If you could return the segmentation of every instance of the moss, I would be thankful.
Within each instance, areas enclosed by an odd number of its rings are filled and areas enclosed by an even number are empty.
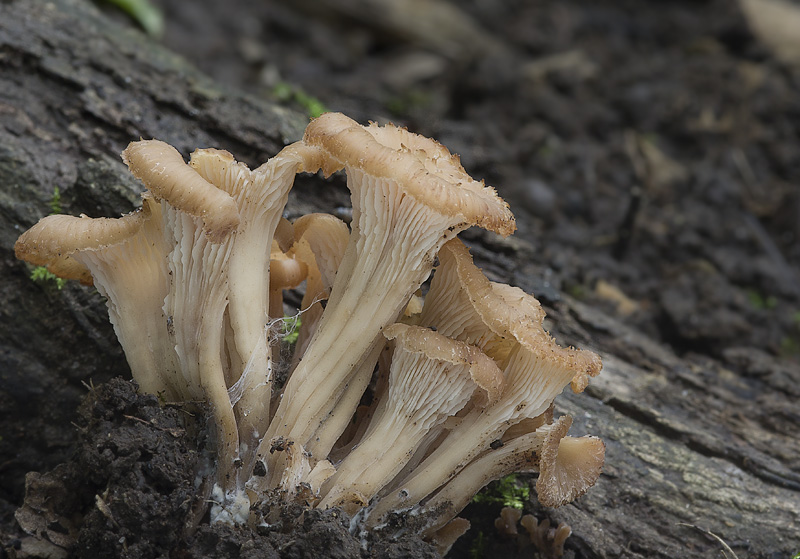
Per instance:
[[[308,94],[300,88],[284,82],[279,82],[273,89],[273,95],[280,101],[287,103],[295,103],[301,106],[306,112],[310,118],[315,118],[328,111],[328,108],[318,99]]]
[[[473,541],[472,545],[469,550],[469,555],[470,559],[482,559],[485,555],[487,547],[487,539],[483,531],[479,531],[477,535]]]
[[[163,16],[160,10],[148,0],[104,0],[105,3],[113,5],[131,17],[146,33],[152,37],[159,37],[163,34],[164,24]]]
[[[776,308],[778,302],[776,297],[770,295],[766,295],[754,289],[747,289],[747,296],[750,303],[754,308],[764,310],[770,310]]]
[[[66,280],[57,276],[51,272],[44,266],[38,266],[33,268],[30,275],[31,280],[41,285],[47,286],[48,285],[53,285],[60,291],[66,283]]]
[[[56,186],[54,189],[53,194],[49,202],[49,206],[52,214],[58,214],[62,213],[61,196],[60,189]]]
[[[302,323],[299,315],[295,316],[284,316],[282,334],[283,332],[283,341],[289,344],[295,344],[298,338],[300,328]]]
[[[522,509],[524,505],[530,498],[530,486],[526,483],[518,479],[517,474],[512,474],[488,485],[486,489],[477,494],[473,499],[473,503],[484,504],[492,504]]]

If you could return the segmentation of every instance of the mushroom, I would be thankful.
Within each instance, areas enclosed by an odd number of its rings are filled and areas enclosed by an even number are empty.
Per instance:
[[[498,532],[502,536],[515,536],[518,534],[517,525],[521,518],[522,514],[521,510],[514,507],[506,506],[501,509],[499,517],[495,519],[494,524]]]
[[[302,141],[289,146],[254,171],[223,150],[195,150],[188,165],[172,146],[154,140],[133,142],[122,157],[149,190],[141,210],[117,219],[55,216],[45,219],[18,239],[17,255],[65,276],[93,283],[108,298],[109,314],[141,388],[185,400],[206,400],[210,405],[216,430],[217,463],[211,521],[246,522],[251,502],[275,487],[318,506],[341,506],[350,513],[368,507],[357,521],[374,528],[391,511],[407,508],[420,517],[427,537],[446,550],[469,524],[453,517],[485,482],[515,470],[539,471],[538,490],[542,504],[557,506],[577,497],[598,478],[605,448],[598,439],[565,437],[571,418],[553,419],[553,399],[569,382],[577,392],[601,369],[600,359],[591,352],[559,347],[542,326],[544,314],[537,300],[517,288],[489,282],[454,235],[474,224],[506,236],[516,227],[507,206],[492,189],[471,179],[454,156],[437,143],[391,125],[363,127],[340,114],[327,114],[311,122]],[[352,231],[332,216],[305,216],[292,225],[280,217],[297,171],[329,173],[345,169],[353,205]],[[300,310],[308,316],[291,374],[271,415],[272,379],[269,319],[283,316],[281,291],[306,279],[306,293]],[[441,263],[420,309],[419,287],[431,271],[437,253]],[[370,404],[358,407],[371,380]]]
[[[512,233],[516,225],[507,206],[493,190],[475,181],[465,173],[457,159],[438,143],[390,125],[363,127],[341,114],[329,113],[311,121],[301,142],[322,152],[317,160],[326,175],[342,168],[346,169],[353,206],[352,233],[323,316],[308,349],[287,383],[282,399],[260,451],[263,457],[272,437],[283,436],[304,445],[316,460],[323,459],[340,434],[318,441],[315,433],[326,420],[341,415],[351,417],[357,404],[349,398],[347,407],[337,407],[343,392],[353,385],[362,392],[367,386],[381,343],[380,331],[396,320],[414,293],[430,272],[435,256],[442,244],[470,225],[478,225],[505,235]],[[272,470],[280,470],[279,456],[273,455]]]
[[[158,140],[148,140],[131,143],[122,153],[122,158],[134,176],[143,182],[157,198],[167,200],[174,208],[203,221],[205,230],[213,242],[218,243],[237,227],[240,219],[235,201],[227,193],[216,188],[196,172],[187,166],[179,152],[173,146]]]
[[[168,339],[168,321],[162,309],[164,298],[168,291],[167,254],[171,248],[162,236],[161,207],[150,195],[144,195],[141,209],[119,218],[95,218],[60,215],[47,216],[19,237],[15,245],[16,257],[36,265],[45,265],[52,272],[67,279],[77,279],[86,284],[93,284],[106,299],[110,319],[131,368],[133,376],[143,391],[173,398],[186,395],[173,376],[177,366],[177,358]]]
[[[273,241],[270,256],[269,297],[269,308],[268,315],[271,320],[280,319],[284,316],[283,305],[283,290],[297,287],[307,278],[309,270],[308,266],[303,260],[296,258],[294,254],[288,254],[282,251],[278,245],[277,241]]]
[[[598,356],[592,352],[560,347],[542,328],[543,312],[534,298],[518,289],[491,284],[473,264],[464,245],[454,239],[444,247],[440,256],[441,263],[424,306],[433,305],[433,310],[424,309],[419,322],[485,349],[489,355],[497,359],[504,372],[505,386],[498,400],[485,406],[476,406],[467,411],[445,439],[441,441],[407,478],[393,484],[393,492],[382,500],[370,511],[368,522],[373,526],[390,510],[417,503],[456,476],[462,477],[461,469],[485,451],[510,428],[524,421],[536,423],[538,417],[548,411],[554,399],[569,382],[598,374],[602,365]],[[449,290],[441,289],[442,284],[449,284]],[[436,279],[442,273],[444,280]]]
[[[323,485],[321,506],[341,506],[351,514],[357,511],[351,506],[358,501],[351,496],[356,494],[365,504],[398,473],[413,455],[420,440],[464,407],[477,386],[486,391],[499,391],[502,374],[493,361],[473,346],[447,338],[429,329],[397,323],[384,329],[385,338],[396,341],[387,392],[381,400],[364,436],[339,465],[335,474]]]
[[[539,462],[538,453],[549,440],[551,432],[559,430],[565,422],[567,429],[572,421],[562,418],[557,423],[544,425],[535,431],[516,438],[496,448],[490,448],[471,461],[420,506],[415,509],[427,519],[428,525],[424,533],[433,533],[468,504],[474,494],[491,481],[516,472],[539,472]],[[367,525],[376,525],[385,506],[384,502],[398,502],[388,494],[370,514]],[[408,482],[395,486],[394,493],[412,491]],[[455,436],[452,432],[449,437]]]
[[[225,352],[228,362],[228,394],[237,416],[239,441],[242,446],[243,465],[238,470],[236,485],[241,489],[254,464],[256,448],[263,437],[269,421],[272,383],[271,360],[267,328],[269,311],[270,275],[270,248],[297,171],[316,163],[314,150],[295,142],[253,171],[237,161],[226,151],[211,149],[195,150],[189,165],[201,176],[235,201],[240,221],[234,234],[225,240],[229,246],[224,280],[227,300]]]
[[[535,517],[531,515],[524,515],[519,523],[527,530],[530,541],[542,556],[551,559],[561,559],[564,555],[564,551],[563,547],[566,540],[572,533],[571,527],[567,524],[562,522],[555,528],[550,529],[550,519],[544,519],[540,524]]]
[[[571,416],[564,416],[547,435],[540,450],[539,467],[540,473],[536,485],[539,501],[543,506],[557,507],[570,502],[582,495],[593,486],[599,477],[604,462],[605,446],[602,440],[596,437],[586,436],[577,438],[565,436],[572,422]]]

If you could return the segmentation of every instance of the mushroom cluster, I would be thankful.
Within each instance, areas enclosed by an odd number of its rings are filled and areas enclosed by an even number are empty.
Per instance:
[[[213,419],[217,469],[208,483],[214,522],[259,522],[257,503],[273,490],[318,507],[342,507],[366,530],[389,525],[394,514],[412,514],[421,532],[444,549],[469,526],[454,517],[485,483],[516,471],[538,472],[538,498],[545,506],[559,506],[580,496],[598,479],[604,456],[604,444],[595,437],[566,437],[572,418],[553,419],[553,399],[569,384],[578,393],[601,368],[599,357],[588,351],[559,347],[543,328],[544,313],[536,299],[517,288],[488,281],[456,234],[475,225],[507,237],[516,229],[513,216],[494,190],[468,176],[457,158],[440,144],[392,125],[362,126],[342,114],[328,113],[310,122],[303,137],[254,170],[217,149],[197,149],[187,164],[175,148],[157,140],[132,142],[121,157],[146,188],[141,209],[117,219],[55,215],[46,217],[18,239],[16,256],[66,278],[94,285],[106,299],[111,320],[141,390],[175,401],[208,403]],[[328,214],[310,214],[290,223],[281,217],[297,172],[330,174],[344,169],[353,207],[351,226]],[[283,320],[283,289],[306,286],[300,309],[303,319],[285,384],[274,383],[276,324]],[[439,260],[424,301],[418,294]]]

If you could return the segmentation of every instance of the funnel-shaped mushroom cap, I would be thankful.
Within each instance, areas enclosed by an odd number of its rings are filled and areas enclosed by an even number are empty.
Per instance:
[[[185,163],[179,152],[169,144],[156,140],[144,140],[131,143],[122,153],[122,157],[134,176],[142,181],[145,185],[156,197],[166,200],[173,207],[192,216],[203,219],[205,233],[215,242],[219,242],[237,227],[239,220],[236,202],[225,192],[211,184]]]
[[[120,218],[90,218],[84,215],[80,217],[59,214],[47,216],[19,237],[15,244],[15,254],[17,258],[38,266],[45,266],[52,273],[62,278],[77,280],[86,285],[92,285],[93,281],[90,270],[72,258],[72,254],[87,250],[99,250],[126,241],[138,232],[145,220],[150,217],[150,205],[146,202],[143,207]]]
[[[556,425],[557,427],[550,432],[542,445],[539,462],[540,473],[536,486],[539,500],[544,506],[557,507],[570,502],[582,495],[593,486],[599,477],[604,463],[605,445],[601,439],[588,436],[578,438],[565,436],[572,422],[571,417],[565,416]]]
[[[373,123],[365,128],[341,113],[326,113],[311,122],[306,130],[303,141],[307,145],[318,147],[329,156],[322,170],[329,174],[344,167],[350,172],[357,168],[370,177],[391,179],[402,185],[404,193],[413,197],[425,204],[438,207],[440,211],[462,216],[464,221],[506,236],[510,235],[516,228],[514,219],[505,202],[490,188],[470,177],[463,168],[458,157],[451,154],[444,146],[433,140],[393,125],[379,126]]]
[[[455,238],[447,242],[438,253],[440,264],[436,269],[419,321],[423,325],[436,327],[440,333],[478,346],[499,362],[504,360],[514,343],[520,329],[530,324],[540,327],[545,315],[538,301],[518,288],[490,282],[474,263],[468,250],[459,239]]]
[[[536,298],[516,287],[490,282],[474,264],[468,250],[459,239],[453,239],[444,245],[439,254],[440,265],[436,270],[419,322],[424,325],[436,327],[443,334],[477,345],[499,362],[505,362],[515,344],[521,344],[539,355],[548,354],[572,372],[571,383],[574,391],[581,392],[588,383],[588,378],[597,375],[603,367],[599,358],[595,353],[558,346],[542,327],[545,314]]]

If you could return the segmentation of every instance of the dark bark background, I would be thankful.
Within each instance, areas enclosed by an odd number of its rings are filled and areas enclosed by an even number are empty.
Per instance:
[[[12,518],[22,501],[25,472],[51,470],[74,452],[76,407],[89,386],[128,372],[99,295],[90,289],[33,282],[28,267],[14,259],[13,244],[19,234],[50,211],[55,187],[64,213],[108,216],[127,212],[137,204],[139,187],[128,175],[117,154],[133,139],[157,137],[187,154],[197,147],[220,147],[257,166],[303,132],[309,95],[359,120],[391,120],[436,138],[460,155],[467,170],[498,188],[517,215],[520,231],[508,241],[469,231],[464,236],[489,277],[517,284],[540,297],[549,310],[548,326],[560,340],[601,352],[606,368],[584,394],[559,397],[557,411],[575,416],[574,434],[597,434],[607,442],[607,465],[598,485],[574,503],[553,511],[526,504],[537,516],[573,526],[567,549],[577,557],[719,557],[722,539],[740,557],[789,558],[800,551],[800,243],[800,84],[797,71],[765,48],[735,2],[525,1],[409,2],[412,14],[377,0],[306,2],[163,2],[164,38],[150,39],[120,12],[80,0],[0,1],[0,491],[0,534],[7,553],[18,552],[24,537]],[[286,210],[294,215],[312,210],[339,211],[348,204],[341,180],[300,179]],[[475,533],[496,544],[492,524],[471,510],[474,529],[452,553],[457,557],[482,548],[484,557],[495,557],[501,548],[475,546]]]

